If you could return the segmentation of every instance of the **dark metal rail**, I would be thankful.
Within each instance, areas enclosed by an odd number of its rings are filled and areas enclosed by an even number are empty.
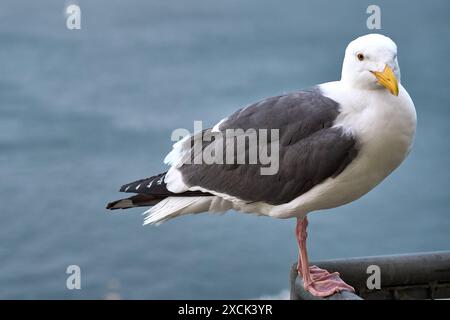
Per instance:
[[[441,299],[450,298],[450,252],[432,252],[426,253],[380,256],[321,261],[312,263],[331,272],[338,271],[341,275],[342,279],[355,288],[356,294],[344,292],[325,298],[330,300],[381,299],[397,300],[402,299]],[[313,296],[304,290],[301,277],[297,275],[297,263],[291,267],[291,299],[299,300],[322,299]],[[368,289],[367,280],[371,275],[367,268],[372,265],[378,266],[380,271],[381,289]]]

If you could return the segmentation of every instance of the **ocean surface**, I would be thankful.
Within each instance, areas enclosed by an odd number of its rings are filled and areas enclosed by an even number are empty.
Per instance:
[[[310,216],[309,247],[311,260],[442,250],[450,250],[450,98],[449,94],[450,76],[450,1],[301,1],[181,0],[123,1],[114,0],[76,1],[81,8],[81,30],[67,30],[64,11],[69,1],[44,0],[34,1],[1,0],[0,9],[0,299],[109,299],[173,299],[286,297],[290,266],[296,259],[297,250],[294,235],[295,220],[277,220],[232,212],[220,216],[207,214],[182,217],[157,227],[142,225],[141,208],[112,214],[104,208],[106,203],[122,196],[117,191],[121,184],[167,170],[161,161],[171,147],[170,133],[177,128],[193,129],[193,120],[200,120],[208,127],[240,107],[263,98],[333,80],[339,79],[344,49],[351,39],[373,31],[366,28],[366,9],[369,4],[381,5],[382,28],[379,32],[391,36],[398,45],[403,84],[414,100],[418,115],[418,127],[415,145],[408,159],[378,187],[357,202]],[[66,267],[77,264],[81,269],[81,290],[67,290]]]

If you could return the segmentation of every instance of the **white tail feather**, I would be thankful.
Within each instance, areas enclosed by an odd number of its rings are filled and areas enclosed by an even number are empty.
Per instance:
[[[145,212],[144,211],[144,215],[147,215],[144,221],[144,225],[149,224],[159,224],[168,220],[184,214],[195,213],[203,212],[208,210],[210,206],[213,196],[207,197],[169,197],[163,200],[153,207]]]

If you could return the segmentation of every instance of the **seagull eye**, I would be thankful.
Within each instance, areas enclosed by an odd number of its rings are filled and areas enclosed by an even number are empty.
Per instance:
[[[364,59],[364,55],[362,53],[358,53],[357,56],[357,57],[359,61],[363,61]]]

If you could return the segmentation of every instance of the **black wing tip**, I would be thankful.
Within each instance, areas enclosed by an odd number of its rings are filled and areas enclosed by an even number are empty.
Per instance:
[[[156,188],[156,185],[160,186],[164,189],[164,193],[167,193],[168,191],[165,187],[164,179],[167,172],[164,172],[150,177],[137,180],[126,184],[121,186],[119,190],[119,192],[131,193],[141,193],[137,191],[144,185],[148,185],[147,186],[148,191],[143,193],[151,193],[152,189],[149,188],[153,184]]]
[[[132,200],[133,199],[127,198],[125,199],[121,199],[111,202],[106,205],[106,209],[113,210],[122,209],[126,209],[131,208],[135,206]]]
[[[110,202],[107,204],[105,208],[111,210],[115,210],[120,208],[115,208],[114,206],[121,200],[115,200],[117,201]]]

